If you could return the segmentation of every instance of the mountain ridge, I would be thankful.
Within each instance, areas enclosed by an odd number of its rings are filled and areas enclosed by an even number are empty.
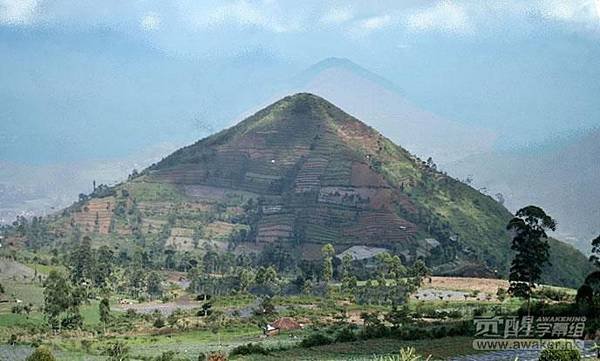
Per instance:
[[[410,264],[418,258],[424,259],[436,274],[496,277],[507,275],[511,256],[510,238],[504,227],[512,216],[509,211],[490,197],[437,170],[434,162],[424,162],[359,120],[314,94],[302,93],[283,98],[236,125],[177,150],[141,172],[132,174],[127,181],[112,187],[98,186],[90,196],[83,195],[74,205],[53,216],[50,228],[59,244],[68,245],[71,239],[87,235],[99,242],[134,252],[138,246],[156,253],[171,251],[202,255],[207,249],[229,250],[235,254],[255,255],[274,254],[285,255],[290,265],[299,265],[303,260],[314,261],[320,259],[322,246],[331,242],[339,253],[353,246],[380,247],[400,256],[405,264]],[[584,256],[565,244],[550,239],[552,267],[548,267],[543,281],[547,283],[574,286],[582,281],[581,263],[586,261]]]
[[[433,256],[423,241],[429,237],[441,242],[445,250],[433,251],[434,257],[451,258],[448,254],[440,256],[434,252],[457,252],[463,259],[452,266],[438,264],[440,272],[452,273],[454,269],[467,266],[489,275],[507,273],[510,243],[504,227],[511,214],[494,200],[436,170],[434,164],[426,164],[370,127],[318,96],[308,93],[299,93],[276,102],[236,125],[178,151],[149,168],[148,177],[153,181],[173,183],[191,195],[197,185],[232,188],[278,198],[264,201],[266,207],[283,210],[272,218],[288,215],[279,226],[258,222],[254,231],[258,243],[285,240],[291,242],[312,244],[303,251],[304,256],[315,257],[317,246],[331,239],[334,244],[357,245],[397,247],[407,261],[420,255]],[[351,241],[348,232],[340,231],[330,239],[318,232],[333,232],[330,225],[322,224],[298,210],[286,210],[286,202],[297,204],[300,193],[317,199],[307,209],[324,217],[331,217],[330,203],[338,202],[336,212],[345,213],[343,201],[334,197],[354,197],[360,202],[372,202],[371,197],[379,199],[368,206],[351,204],[358,227],[373,227],[376,236],[362,234],[360,240]],[[329,176],[333,167],[339,173],[343,162],[353,163],[346,170],[348,178]],[[500,242],[507,251],[499,251],[494,241]],[[308,239],[297,239],[308,228]],[[231,169],[229,174],[219,173],[222,168]],[[344,216],[334,217],[335,222],[343,222]],[[473,239],[456,240],[466,234]],[[444,202],[454,202],[461,205],[447,206]],[[385,217],[377,222],[368,217]],[[365,220],[360,212],[371,213]],[[203,169],[194,169],[195,164],[201,164]],[[209,166],[211,161],[223,167]],[[468,202],[459,197],[474,198]]]

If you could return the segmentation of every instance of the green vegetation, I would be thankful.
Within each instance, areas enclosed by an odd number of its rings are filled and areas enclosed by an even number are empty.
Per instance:
[[[546,348],[542,351],[540,356],[539,361],[577,361],[581,360],[581,353],[573,343],[569,341],[558,341],[553,344],[553,347]]]
[[[138,202],[165,201],[178,202],[184,199],[180,192],[173,186],[168,184],[148,181],[147,178],[142,177],[128,183],[121,188],[129,193],[128,197],[132,197]]]
[[[512,248],[516,253],[511,266],[511,270],[509,278],[510,282],[510,287],[508,292],[518,297],[526,298],[529,302],[536,283],[541,279],[542,271],[542,267],[548,262],[550,245],[547,242],[547,237],[546,230],[556,231],[556,222],[539,207],[529,206],[518,211],[515,218],[510,221],[507,228],[515,234],[513,241]]]
[[[318,97],[302,94],[281,101],[229,129],[180,150],[116,187],[101,186],[61,213],[49,217],[19,220],[1,231],[10,246],[1,249],[0,339],[23,360],[42,344],[59,359],[132,360],[194,360],[202,358],[252,360],[426,360],[475,352],[470,345],[474,317],[504,315],[518,318],[526,313],[586,315],[591,321],[585,333],[591,336],[599,327],[598,277],[585,262],[585,257],[562,243],[546,238],[545,230],[555,228],[537,208],[527,208],[513,216],[493,199],[438,171],[433,159],[423,162],[371,129]],[[512,287],[456,290],[457,296],[431,293],[432,275],[508,276],[510,270]],[[581,286],[576,296],[569,290],[537,285],[547,280],[553,284]],[[516,231],[511,251],[507,222],[511,231]]]
[[[55,361],[56,359],[53,355],[51,351],[45,347],[38,347],[27,359],[26,361]]]

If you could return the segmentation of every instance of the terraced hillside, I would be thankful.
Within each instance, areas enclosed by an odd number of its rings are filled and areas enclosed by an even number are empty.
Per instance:
[[[293,254],[309,259],[318,257],[323,244],[332,243],[339,253],[354,245],[382,247],[401,255],[406,263],[423,256],[439,274],[504,275],[508,272],[510,240],[504,229],[511,214],[493,199],[438,171],[431,162],[425,163],[363,123],[321,98],[305,93],[284,98],[234,126],[179,150],[114,189],[108,197],[90,200],[68,211],[69,221],[62,220],[66,228],[69,222],[89,232],[106,233],[127,237],[162,233],[162,246],[182,250],[191,250],[210,240],[240,252],[257,251],[270,244],[280,245]],[[586,261],[584,256],[565,244],[552,240],[553,266],[548,273],[547,282],[578,284],[581,273],[577,265]]]

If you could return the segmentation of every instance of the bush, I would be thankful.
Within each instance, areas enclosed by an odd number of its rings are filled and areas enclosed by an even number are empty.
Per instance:
[[[349,342],[356,341],[357,337],[350,327],[343,327],[336,333],[335,338],[335,342]]]
[[[271,352],[270,351],[259,344],[248,343],[248,344],[235,347],[230,353],[230,356],[239,355],[245,355],[256,354],[267,355]]]
[[[400,350],[399,354],[392,355],[382,356],[377,357],[374,361],[415,361],[430,360],[431,356],[426,359],[422,358],[422,356],[416,354],[415,348],[404,348]]]
[[[559,347],[551,347],[543,350],[540,355],[539,361],[577,361],[581,360],[581,355],[579,351],[576,347],[572,342],[562,342],[557,344],[563,345]],[[572,346],[566,346],[570,344]]]
[[[164,352],[159,356],[158,356],[154,359],[157,361],[173,361],[175,360],[176,352],[172,351],[168,351]]]
[[[159,329],[165,326],[165,322],[163,318],[162,317],[157,317],[153,323],[153,325],[155,328],[159,328]]]
[[[333,340],[326,336],[320,333],[312,333],[301,341],[300,346],[306,348],[332,344]]]
[[[508,293],[506,289],[504,288],[498,288],[496,295],[498,300],[501,302],[502,302],[508,297]]]
[[[408,340],[433,339],[456,336],[471,336],[473,333],[473,323],[469,321],[462,321],[458,322],[446,323],[444,325],[418,326],[408,325],[396,330],[392,330],[392,336],[399,339]]]
[[[574,303],[564,303],[552,304],[544,302],[532,302],[530,309],[530,315],[533,316],[559,317],[572,316],[580,316],[580,313],[576,304]],[[528,304],[524,303],[517,312],[519,317],[528,315],[527,305]]]
[[[115,342],[108,344],[106,348],[103,353],[104,355],[109,356],[109,361],[121,361],[127,359],[127,357],[129,350],[127,346],[124,342],[119,341],[115,341]]]
[[[28,357],[27,357],[26,361],[56,361],[56,359],[48,348],[41,346],[40,346]]]
[[[550,287],[544,287],[540,289],[533,292],[533,297],[536,298],[551,299],[549,300],[560,302],[570,302],[574,300],[573,296],[561,289]]]

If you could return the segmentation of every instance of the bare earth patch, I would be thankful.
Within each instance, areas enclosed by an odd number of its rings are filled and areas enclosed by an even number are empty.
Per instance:
[[[427,279],[425,280],[424,287],[428,288],[442,290],[467,291],[478,291],[495,295],[500,287],[501,288],[508,289],[509,285],[508,281],[504,280],[462,277],[432,277],[432,281],[430,284]]]

